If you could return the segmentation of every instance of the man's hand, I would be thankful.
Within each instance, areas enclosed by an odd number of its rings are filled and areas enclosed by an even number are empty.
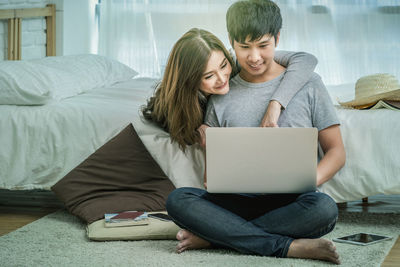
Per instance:
[[[196,130],[199,132],[200,136],[199,145],[203,148],[205,148],[206,144],[206,134],[205,132],[208,127],[209,129],[209,126],[205,124],[203,124]]]
[[[274,100],[271,100],[269,104],[266,112],[264,116],[260,125],[260,127],[279,127],[278,125],[278,121],[281,111],[281,105],[278,101]]]

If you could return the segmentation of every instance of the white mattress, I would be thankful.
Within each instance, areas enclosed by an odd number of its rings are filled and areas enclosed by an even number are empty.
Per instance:
[[[169,135],[151,123],[141,121],[139,114],[140,107],[152,93],[155,80],[142,78],[120,83],[108,88],[95,89],[89,92],[43,106],[12,106],[0,105],[0,188],[11,189],[48,189],[66,174],[131,122],[149,151],[176,187],[189,186],[202,187],[204,167],[204,156],[198,146],[191,146],[184,154],[175,143],[171,144]],[[341,128],[347,154],[346,166],[332,179],[319,189],[329,194],[338,202],[357,200],[363,197],[379,194],[400,194],[400,178],[398,174],[400,167],[400,111],[378,110],[360,111],[336,108],[342,124]]]

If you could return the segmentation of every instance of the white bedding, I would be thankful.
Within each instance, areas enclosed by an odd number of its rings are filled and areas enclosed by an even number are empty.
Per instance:
[[[22,106],[0,105],[0,188],[11,189],[48,189],[66,174],[131,122],[149,151],[176,187],[188,186],[201,187],[204,167],[204,159],[201,150],[196,146],[192,146],[184,154],[176,144],[171,144],[168,134],[152,124],[142,121],[139,117],[139,109],[151,94],[155,80],[142,78],[119,83],[111,87],[96,89],[80,95],[47,104],[43,106]],[[319,189],[329,194],[338,202],[350,201],[377,194],[400,194],[400,179],[397,174],[400,169],[400,140],[400,112],[388,110],[355,111],[337,108],[347,154],[346,166],[330,181]]]
[[[113,136],[137,114],[137,104],[141,102],[148,93],[139,83],[135,90],[129,90],[130,85],[135,83],[120,83],[114,88],[104,88],[90,91],[90,92],[40,106],[28,106],[0,105],[0,126],[1,130],[0,147],[0,187],[8,189],[49,189],[57,180],[61,178],[70,170],[93,152],[102,144]]]
[[[169,135],[151,123],[143,122],[139,117],[140,106],[146,103],[146,99],[152,94],[156,79],[137,78],[108,87],[97,89],[69,98],[47,104],[43,106],[28,106],[0,105],[0,129],[2,129],[0,139],[0,188],[17,190],[28,189],[48,189],[86,158],[107,141],[117,134],[127,125],[132,122],[143,142],[160,165],[176,186],[202,186],[197,174],[203,175],[203,156],[201,150],[193,147],[185,155],[181,152],[176,144],[171,144]]]
[[[364,197],[380,194],[400,194],[400,111],[395,111],[386,109],[372,110],[361,110],[345,109],[337,106],[337,112],[341,125],[341,131],[346,151],[346,164],[334,177],[320,188],[320,190],[330,195],[338,202],[342,202],[354,200],[358,200]]]

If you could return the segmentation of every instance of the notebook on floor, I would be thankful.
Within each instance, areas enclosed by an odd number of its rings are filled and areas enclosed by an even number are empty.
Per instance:
[[[206,130],[206,155],[207,191],[211,193],[302,193],[316,190],[316,170],[317,166],[318,132],[316,128],[271,128],[211,127]]]

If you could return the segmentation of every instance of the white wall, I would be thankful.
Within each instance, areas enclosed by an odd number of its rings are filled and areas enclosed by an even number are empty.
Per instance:
[[[48,4],[56,4],[56,51],[57,55],[66,55],[90,53],[97,53],[97,46],[94,44],[97,42],[95,20],[95,6],[98,0],[0,0],[0,9],[38,8],[44,7]],[[45,57],[46,53],[46,37],[45,33],[46,25],[44,18],[37,18],[33,19],[22,19],[22,43],[21,52],[23,60],[35,59]],[[0,60],[7,59],[7,20],[0,20]]]
[[[61,51],[56,55],[69,55],[76,54],[95,53],[98,49],[92,44],[96,41],[94,32],[96,28],[95,23],[95,6],[98,0],[56,0],[55,3],[57,7],[57,16],[60,18],[56,21],[61,24],[57,33],[57,42],[60,46],[56,48]]]

